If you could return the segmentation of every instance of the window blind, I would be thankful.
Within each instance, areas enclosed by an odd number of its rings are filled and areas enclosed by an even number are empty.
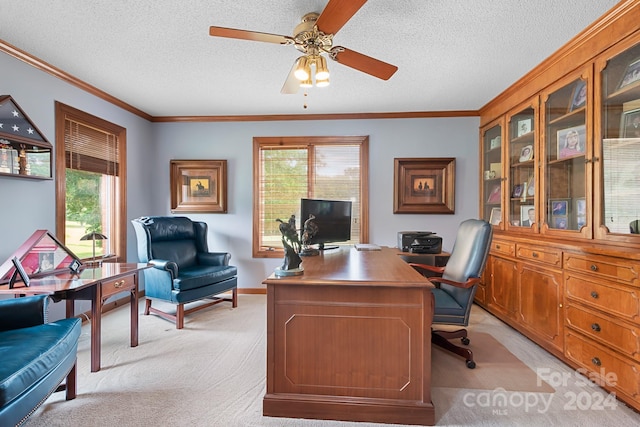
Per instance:
[[[65,121],[65,162],[66,168],[114,176],[119,176],[119,165],[118,160],[119,150],[118,137],[114,134],[105,132],[86,125],[82,123],[66,118]]]

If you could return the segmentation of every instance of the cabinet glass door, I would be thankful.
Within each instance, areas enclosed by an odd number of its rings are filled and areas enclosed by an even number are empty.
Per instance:
[[[611,240],[638,242],[640,238],[640,76],[640,44],[636,44],[609,59],[598,62],[596,66],[600,73],[600,78],[597,98],[601,100],[601,118],[597,124],[597,135],[602,135],[602,140],[596,142],[596,155],[600,160],[595,166],[596,197],[595,204],[597,226],[596,237]]]
[[[503,228],[502,223],[502,167],[502,131],[503,127],[501,123],[494,123],[482,130],[482,145],[481,150],[483,174],[481,188],[481,210],[482,218],[494,225]]]
[[[543,223],[541,232],[549,234],[570,235],[574,237],[591,238],[588,215],[590,203],[587,193],[591,175],[589,167],[590,138],[587,109],[591,108],[589,104],[589,79],[584,76],[577,76],[560,82],[560,86],[545,95],[543,109],[545,127],[543,137],[543,157],[544,163],[542,213]]]
[[[537,98],[523,107],[516,109],[514,114],[508,117],[508,180],[506,184],[508,195],[507,213],[509,219],[505,225],[508,230],[522,232],[532,232],[537,230],[536,202],[536,151],[537,141],[536,137],[537,115]]]

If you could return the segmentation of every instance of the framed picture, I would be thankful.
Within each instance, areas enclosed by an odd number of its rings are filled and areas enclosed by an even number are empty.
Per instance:
[[[529,227],[535,223],[535,205],[520,205],[520,224],[524,227]]]
[[[636,109],[630,111],[624,112],[622,118],[622,133],[623,138],[640,138],[640,109]]]
[[[171,213],[190,212],[227,213],[227,160],[170,160],[170,169]]]
[[[586,125],[580,125],[578,126],[572,127],[560,130],[557,133],[557,159],[561,159],[574,157],[584,155],[586,143]]]
[[[524,162],[529,161],[533,159],[533,154],[534,152],[533,145],[525,145],[521,150],[520,156],[519,158],[519,162]]]
[[[490,140],[490,150],[492,150],[501,146],[501,136],[499,135]]]
[[[500,203],[501,197],[501,185],[499,184],[495,184],[492,188],[488,195],[487,199],[487,203]]]
[[[490,216],[490,221],[489,219],[490,224],[495,225],[499,225],[502,219],[501,213],[501,209],[499,208],[492,208]]]
[[[518,120],[517,125],[517,136],[519,137],[528,133],[532,132],[532,120],[533,119],[529,118],[528,119],[524,119]]]
[[[524,186],[527,184],[516,184],[513,189],[512,194],[512,198],[521,198],[523,194],[523,192]]]
[[[78,273],[82,265],[82,264],[79,260],[75,259],[69,264],[69,270],[73,273]]]
[[[18,258],[14,256],[12,259],[13,264],[15,269],[10,279],[9,286],[10,289],[13,288],[18,275],[19,275],[25,286],[29,286],[30,281],[29,277],[24,268],[22,264]]]
[[[526,196],[529,197],[534,197],[535,195],[535,182],[534,175],[531,175],[528,180],[526,184]]]
[[[394,158],[394,213],[453,214],[455,197],[455,158]]]
[[[582,227],[586,225],[586,202],[585,198],[575,198],[574,201],[575,223],[578,230]]]
[[[570,205],[571,199],[550,199],[549,201],[550,219],[549,226],[556,229],[569,229]]]
[[[634,83],[640,81],[640,58],[637,58],[627,66],[627,68],[618,86],[618,89],[621,89]]]
[[[568,113],[578,109],[583,107],[586,105],[587,89],[586,81],[581,79],[576,84],[574,89],[572,93],[571,101],[569,106]]]

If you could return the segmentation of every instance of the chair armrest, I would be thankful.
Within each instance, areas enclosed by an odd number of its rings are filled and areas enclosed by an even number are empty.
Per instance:
[[[224,266],[228,265],[231,258],[230,254],[226,252],[201,252],[197,254],[198,263],[203,265],[218,266]]]
[[[153,268],[160,270],[167,271],[171,273],[172,280],[178,277],[178,266],[175,262],[167,260],[155,259],[151,259],[153,260],[149,260],[149,264],[151,264]]]
[[[29,327],[47,323],[47,310],[49,299],[47,295],[37,295],[26,297],[0,300],[0,331],[4,331]]]
[[[437,283],[443,283],[451,285],[459,288],[463,288],[467,289],[479,283],[481,278],[470,278],[465,282],[458,282],[442,278],[443,277],[435,277],[433,278],[429,278],[430,281]]]
[[[411,266],[419,272],[427,277],[437,276],[441,276],[444,271],[444,267],[441,267],[424,264],[414,263],[409,263],[410,267]]]

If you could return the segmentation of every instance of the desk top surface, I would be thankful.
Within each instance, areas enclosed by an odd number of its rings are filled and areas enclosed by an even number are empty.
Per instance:
[[[303,275],[278,277],[272,274],[262,283],[267,284],[298,284],[321,285],[366,286],[419,287],[434,287],[424,276],[417,272],[398,256],[398,251],[394,248],[383,247],[379,250],[368,250],[358,251],[352,246],[342,246],[337,249],[329,250],[322,252],[317,256],[302,257],[302,266],[304,271]]]
[[[25,287],[22,282],[16,282],[15,288],[10,289],[8,284],[0,286],[0,294],[52,294],[69,291],[77,291],[90,286],[94,285],[100,281],[108,279],[114,279],[134,273],[143,269],[148,268],[148,265],[143,263],[103,263],[100,267],[92,268],[84,268],[77,274],[66,272],[31,279],[29,287]]]

